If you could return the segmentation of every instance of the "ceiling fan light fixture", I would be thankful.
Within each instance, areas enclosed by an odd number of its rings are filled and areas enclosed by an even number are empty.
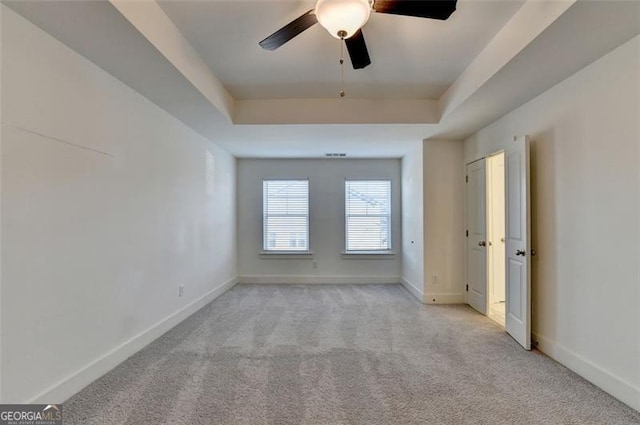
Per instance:
[[[371,10],[371,4],[370,0],[318,0],[315,8],[315,12],[318,22],[334,37],[340,39],[346,39],[352,36],[361,28],[365,25],[369,18]]]

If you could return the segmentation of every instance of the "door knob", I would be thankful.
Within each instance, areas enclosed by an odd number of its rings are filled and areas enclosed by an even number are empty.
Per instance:
[[[515,255],[520,256],[525,256],[525,251],[523,250],[516,250],[516,251]]]
[[[480,241],[479,240],[478,245],[482,247],[486,246],[486,242],[484,241]]]

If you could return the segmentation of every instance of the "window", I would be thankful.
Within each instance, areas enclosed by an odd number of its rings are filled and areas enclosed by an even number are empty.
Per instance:
[[[309,180],[263,180],[263,251],[309,251]]]
[[[391,181],[345,181],[345,217],[346,251],[386,251],[391,249],[391,210],[390,193]]]

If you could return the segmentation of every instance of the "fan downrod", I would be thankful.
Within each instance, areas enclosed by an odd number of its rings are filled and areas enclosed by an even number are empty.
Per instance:
[[[340,60],[339,60],[341,75],[341,90],[339,91],[339,95],[342,99],[345,95],[344,86],[344,47],[345,39],[347,32],[343,30],[339,30],[337,34],[340,39]]]

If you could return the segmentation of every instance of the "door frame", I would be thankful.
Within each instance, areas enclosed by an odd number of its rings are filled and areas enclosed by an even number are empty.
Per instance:
[[[505,149],[502,148],[465,163],[464,166],[465,182],[466,180],[468,166],[482,160],[485,161],[485,240],[487,237],[487,233],[489,226],[489,219],[487,197],[487,187],[486,183],[487,171],[487,160],[491,157],[505,153]],[[464,211],[465,223],[465,232],[464,267],[465,271],[464,275],[465,279],[465,285],[468,285],[469,279],[468,256],[468,252],[467,245],[468,241],[466,232],[469,227],[468,216],[468,199],[467,195],[468,187],[465,183]],[[485,283],[486,281],[485,293],[485,312],[480,312],[488,317],[489,307],[489,297],[488,293],[489,289],[489,263],[488,265],[489,256],[487,250],[486,254]],[[469,305],[469,292],[467,288],[465,292],[465,299]],[[505,205],[505,214],[506,212],[506,203]]]

